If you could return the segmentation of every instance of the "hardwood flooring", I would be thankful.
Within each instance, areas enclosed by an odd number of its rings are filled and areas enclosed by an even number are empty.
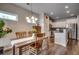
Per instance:
[[[79,55],[79,41],[73,40],[70,39],[68,42],[67,47],[59,46],[61,45],[54,44],[54,42],[51,43],[49,49],[47,50],[48,52],[47,56],[48,55]]]
[[[49,43],[49,48],[47,49],[42,50],[40,54],[38,55],[79,55],[79,41],[73,40],[70,39],[68,42],[67,47],[64,47],[60,45],[55,44],[54,41],[53,41]],[[12,53],[11,49],[10,51],[5,52],[5,55],[11,55]],[[27,51],[22,54],[24,55],[28,55],[28,51]],[[18,51],[18,50],[17,49],[17,51]],[[17,54],[17,53],[16,52],[16,54]]]

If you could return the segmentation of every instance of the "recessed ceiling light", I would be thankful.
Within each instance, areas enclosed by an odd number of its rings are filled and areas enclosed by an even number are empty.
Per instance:
[[[70,13],[70,11],[66,11],[66,13]]]
[[[70,16],[74,16],[74,14],[70,14]]]
[[[65,8],[68,9],[70,7],[66,5]]]
[[[60,17],[55,17],[58,19]]]
[[[53,15],[55,13],[51,12],[50,14]]]

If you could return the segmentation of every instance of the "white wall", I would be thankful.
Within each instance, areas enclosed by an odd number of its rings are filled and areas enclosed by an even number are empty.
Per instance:
[[[46,36],[47,36],[51,35],[49,33],[49,16],[47,20],[45,17],[46,16],[48,16],[46,14],[42,13],[40,15],[39,25],[41,26],[41,31],[43,34],[44,32]]]
[[[45,32],[44,29],[44,13],[41,13],[39,17],[40,18],[39,23],[39,24],[41,27],[41,32],[44,33]]]
[[[8,20],[4,20],[6,24],[6,26],[10,27],[12,29],[12,33],[7,35],[7,37],[12,38],[16,37],[15,36],[15,32],[22,31],[31,31],[32,29],[33,24],[31,24],[27,23],[25,18],[26,16],[30,16],[29,13],[30,15],[30,11],[26,10],[15,5],[6,3],[2,3],[1,5],[0,3],[0,10],[8,12],[13,13],[18,15],[18,22]],[[39,15],[34,13],[34,16],[38,18]]]
[[[45,15],[44,17],[45,19],[44,18],[45,24],[44,22],[45,26],[44,24],[45,30],[45,32],[47,36],[50,36],[49,31],[49,17],[50,16]],[[48,17],[48,19],[46,19],[46,16]]]

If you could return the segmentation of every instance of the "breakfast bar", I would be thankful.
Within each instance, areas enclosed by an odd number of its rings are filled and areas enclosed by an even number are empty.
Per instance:
[[[67,30],[66,29],[62,29],[60,30],[59,28],[58,30],[54,32],[55,39],[55,43],[60,45],[66,47],[68,40],[67,34]]]

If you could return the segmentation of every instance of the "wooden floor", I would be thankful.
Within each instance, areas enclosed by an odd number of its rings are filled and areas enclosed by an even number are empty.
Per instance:
[[[79,41],[73,40],[70,39],[68,42],[67,47],[65,47],[55,44],[54,41],[50,42],[49,47],[48,49],[41,50],[43,51],[38,55],[79,55]],[[7,52],[4,54],[9,55],[13,54],[11,53],[13,52]],[[28,55],[27,51],[22,54],[24,55]]]
[[[73,40],[70,39],[68,42],[67,47],[59,46],[61,45],[54,44],[54,42],[51,42],[49,49],[46,51],[48,52],[47,55],[79,55],[79,41]]]

